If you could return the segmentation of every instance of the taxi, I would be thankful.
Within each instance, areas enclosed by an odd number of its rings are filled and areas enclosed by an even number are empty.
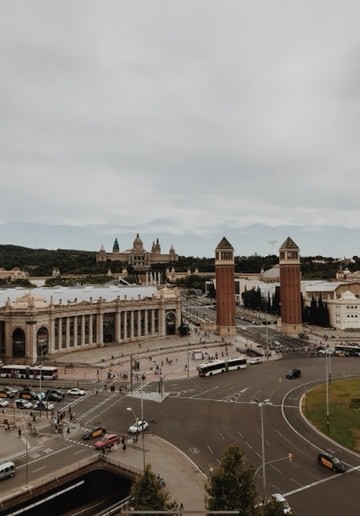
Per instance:
[[[334,455],[331,452],[323,451],[318,454],[318,463],[332,470],[336,473],[344,473],[346,469],[345,465]]]
[[[105,426],[101,425],[97,425],[87,430],[83,433],[82,438],[84,440],[89,440],[94,438],[103,436],[106,432],[106,430]]]

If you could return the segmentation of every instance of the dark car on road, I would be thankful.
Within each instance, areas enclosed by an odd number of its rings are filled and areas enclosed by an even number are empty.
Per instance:
[[[45,393],[45,399],[46,399],[50,401],[61,401],[64,399],[65,395],[63,392],[57,389],[48,389]]]
[[[292,368],[294,369],[289,370],[286,375],[286,379],[292,379],[296,378],[301,377],[301,370],[296,368]]]
[[[339,460],[332,452],[325,451],[321,451],[318,455],[318,463],[332,470],[336,473],[344,473],[346,469],[345,464]]]
[[[83,433],[82,438],[84,440],[89,440],[94,438],[103,436],[106,432],[106,430],[105,426],[101,425],[97,425],[87,430]]]

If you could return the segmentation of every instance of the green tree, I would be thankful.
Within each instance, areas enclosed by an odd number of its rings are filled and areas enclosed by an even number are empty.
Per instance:
[[[157,476],[153,472],[150,464],[147,464],[143,474],[137,477],[131,487],[130,492],[130,496],[132,500],[131,504],[133,509],[139,511],[159,511],[176,510],[177,505],[176,502],[171,500],[168,491],[163,487],[161,479]]]
[[[256,490],[253,480],[254,474],[254,468],[244,460],[244,455],[238,444],[232,443],[223,452],[220,463],[211,473],[205,487],[207,495],[206,498],[206,506],[209,511],[229,511],[234,510],[238,511],[239,516],[252,516],[258,514],[258,510],[255,506]]]

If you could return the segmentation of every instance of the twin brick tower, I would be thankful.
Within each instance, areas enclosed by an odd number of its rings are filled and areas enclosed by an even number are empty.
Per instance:
[[[300,259],[299,248],[289,236],[280,248],[279,253],[280,283],[280,296],[281,330],[288,335],[297,334],[301,331],[302,316],[301,312]],[[233,336],[237,335],[236,324],[235,281],[235,272],[234,249],[224,236],[215,250],[216,307],[216,316],[217,330],[220,337]]]

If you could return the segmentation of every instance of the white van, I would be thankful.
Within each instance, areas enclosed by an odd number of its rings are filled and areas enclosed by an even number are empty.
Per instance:
[[[14,463],[10,461],[7,461],[0,464],[0,480],[2,480],[10,477],[14,477],[16,472],[16,468]]]

